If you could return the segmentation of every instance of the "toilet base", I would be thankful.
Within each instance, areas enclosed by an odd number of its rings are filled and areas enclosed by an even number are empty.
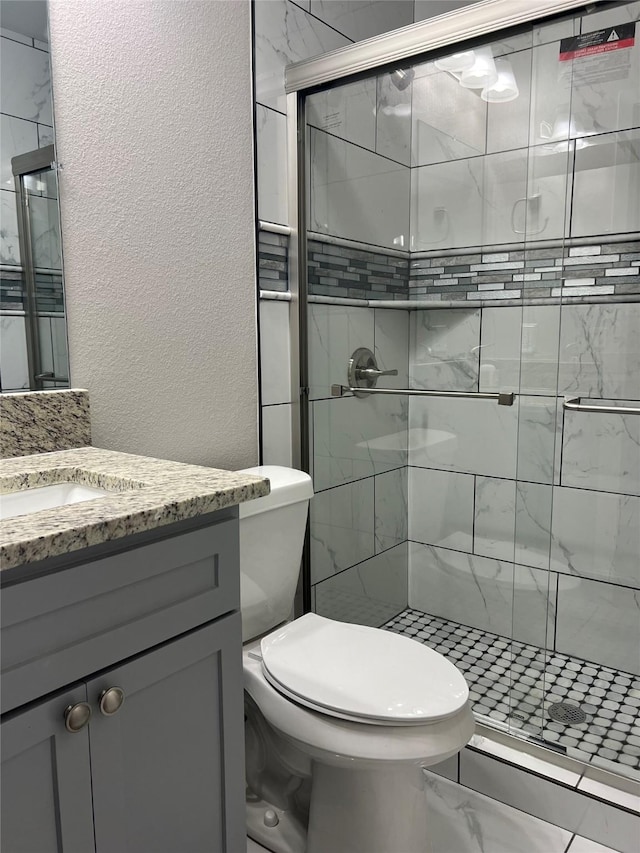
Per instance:
[[[377,763],[371,769],[361,768],[352,770],[316,763],[314,766],[306,853],[390,853],[430,853],[424,774],[420,766],[409,764],[392,764],[386,768]]]
[[[307,836],[306,829],[295,810],[288,810],[277,808],[265,801],[254,798],[247,798],[246,807],[247,835],[255,841],[269,850],[279,853],[305,853]],[[265,816],[275,814],[277,824],[272,820],[265,821]]]
[[[388,853],[432,853],[429,838],[425,784],[421,767],[408,764],[393,764],[382,770],[378,764],[370,769],[359,768],[352,770],[314,763],[308,829],[304,824],[305,815],[294,808],[282,809],[252,796],[247,798],[247,832],[250,837],[270,850],[280,853]]]

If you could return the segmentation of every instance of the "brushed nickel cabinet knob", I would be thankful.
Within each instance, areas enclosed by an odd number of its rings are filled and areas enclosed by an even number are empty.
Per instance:
[[[64,711],[65,728],[71,733],[76,733],[80,731],[89,723],[92,713],[90,705],[84,701],[73,705],[69,705]]]
[[[99,707],[102,714],[106,716],[111,716],[118,712],[122,706],[125,696],[123,689],[119,687],[116,686],[103,690],[99,699]]]

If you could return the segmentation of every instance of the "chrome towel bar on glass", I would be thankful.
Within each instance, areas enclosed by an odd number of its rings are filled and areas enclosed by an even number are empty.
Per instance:
[[[331,395],[339,397],[347,393],[352,393],[356,396],[360,397],[372,394],[424,396],[482,399],[496,400],[499,405],[513,406],[515,395],[511,393],[491,392],[468,392],[398,389],[378,389],[376,386],[379,376],[398,375],[397,369],[386,370],[380,370],[373,352],[367,348],[361,346],[353,352],[348,364],[348,386],[337,384],[331,386]]]
[[[564,410],[583,412],[596,413],[610,413],[628,415],[640,415],[640,407],[614,406],[597,405],[586,403],[582,403],[582,397],[576,397],[574,398],[565,398],[563,405]]]
[[[496,400],[499,405],[512,406],[516,395],[512,392],[467,392],[439,391],[411,389],[386,389],[353,387],[338,385],[331,385],[331,396],[341,396],[347,393],[353,393],[357,396],[363,396],[371,394],[401,395],[443,397]]]

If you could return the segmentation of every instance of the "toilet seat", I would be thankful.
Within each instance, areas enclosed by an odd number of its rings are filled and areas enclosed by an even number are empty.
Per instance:
[[[261,640],[262,670],[267,681],[282,695],[317,712],[349,721],[387,726],[415,726],[443,720],[458,713],[468,702],[468,687],[461,672],[442,656],[426,646],[405,637],[378,629],[335,621],[310,613],[283,626]]]

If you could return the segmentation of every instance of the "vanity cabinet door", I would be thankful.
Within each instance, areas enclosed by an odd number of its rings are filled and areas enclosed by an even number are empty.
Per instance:
[[[96,850],[100,853],[206,853],[236,853],[245,849],[243,710],[243,694],[240,616],[236,612],[113,669],[87,683],[89,701],[95,709],[89,731],[92,766]],[[110,716],[99,710],[102,695],[108,700]]]
[[[87,704],[77,710],[70,724],[82,726],[72,733],[65,728],[65,708],[86,702],[86,688],[82,686],[54,697],[2,721],[1,729],[2,762],[1,771],[1,806],[2,850],[11,853],[88,853],[95,850],[94,843],[88,729],[81,716]]]

